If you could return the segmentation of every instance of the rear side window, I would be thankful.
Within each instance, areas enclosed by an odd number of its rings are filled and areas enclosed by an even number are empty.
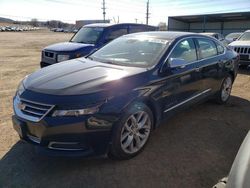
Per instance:
[[[123,35],[127,34],[127,28],[118,28],[120,29],[115,29],[111,30],[109,34],[107,35],[106,40],[109,41],[110,41]]]
[[[224,52],[224,48],[221,44],[217,43],[216,42],[218,54],[223,54]]]
[[[212,40],[200,38],[198,39],[197,40],[199,45],[200,51],[201,55],[200,53],[202,59],[212,57],[217,55],[217,49],[214,42]]]
[[[130,26],[129,29],[129,33],[146,32],[144,31],[152,31],[154,30],[148,27],[147,27],[143,26],[145,27],[141,26]]]
[[[196,61],[197,59],[196,51],[194,41],[191,39],[185,39],[177,44],[177,45],[172,52],[170,56],[170,58],[179,58],[184,60],[189,63],[190,62]]]

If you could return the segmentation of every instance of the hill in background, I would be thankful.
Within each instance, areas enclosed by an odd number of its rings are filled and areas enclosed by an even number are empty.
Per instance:
[[[14,20],[6,18],[0,17],[0,22],[9,23],[13,23],[14,21]]]

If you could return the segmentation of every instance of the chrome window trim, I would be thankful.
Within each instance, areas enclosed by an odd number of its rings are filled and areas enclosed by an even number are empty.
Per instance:
[[[211,92],[211,88],[207,89],[203,91],[202,92],[195,95],[177,104],[165,110],[164,109],[164,113],[168,112],[186,103],[204,94],[209,92],[210,90]]]
[[[164,61],[164,62],[160,69],[161,73],[162,71],[163,66],[166,62],[167,64],[167,61],[169,57],[178,44],[184,40],[192,38],[190,39],[199,39],[197,38],[207,39],[211,40],[216,43],[216,42],[222,45],[224,49],[224,52],[222,54],[218,54],[215,56],[210,57],[201,59],[197,59],[197,60],[186,64],[185,66],[199,62],[210,59],[217,57],[219,57],[226,54],[226,47],[219,41],[215,39],[209,37],[199,36],[187,36],[189,37],[185,37],[180,40],[176,43],[168,54]],[[217,47],[216,48],[217,50]]]

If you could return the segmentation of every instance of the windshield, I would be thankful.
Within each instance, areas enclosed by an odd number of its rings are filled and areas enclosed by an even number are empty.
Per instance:
[[[232,39],[237,38],[242,34],[240,33],[231,33],[226,36],[227,39]]]
[[[122,37],[117,39],[116,39],[105,46],[96,52],[92,54],[89,58],[102,62],[126,66],[149,67],[155,64],[156,62],[155,61],[168,44],[168,41],[161,39],[152,38],[146,37]]]
[[[250,41],[250,32],[246,32],[237,40],[244,41]]]
[[[71,42],[81,43],[88,44],[95,44],[99,37],[102,33],[104,29],[105,28],[99,27],[84,27],[80,29],[73,37],[70,41]]]

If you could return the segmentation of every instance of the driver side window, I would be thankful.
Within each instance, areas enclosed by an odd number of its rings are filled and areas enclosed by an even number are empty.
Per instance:
[[[169,59],[174,58],[182,59],[186,61],[188,63],[192,62],[197,60],[197,56],[194,41],[191,39],[185,39],[177,44],[177,45],[174,49],[169,57]]]

